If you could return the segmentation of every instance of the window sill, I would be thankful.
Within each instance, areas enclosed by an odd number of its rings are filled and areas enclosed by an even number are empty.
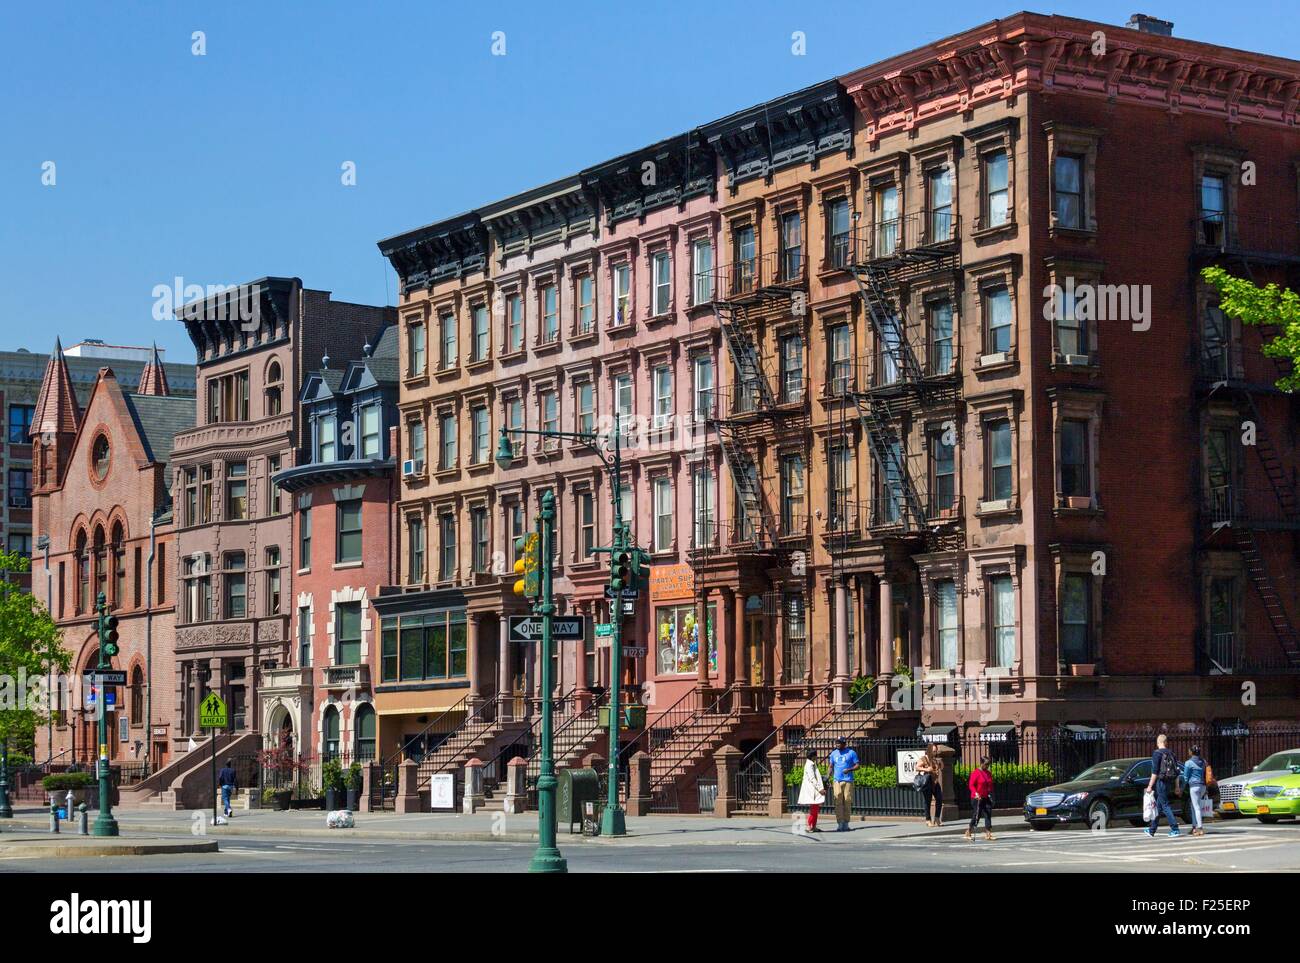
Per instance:
[[[503,362],[518,360],[524,358],[526,353],[522,345],[520,348],[512,350],[503,349],[499,356],[499,360]]]
[[[1012,498],[993,501],[979,501],[976,511],[976,517],[982,517],[1015,516],[1019,514],[1019,507]]]
[[[605,327],[605,333],[607,337],[623,337],[632,334],[636,329],[637,325],[633,322],[626,322],[619,324],[611,324]]]
[[[419,374],[405,376],[402,382],[403,386],[410,388],[416,387],[427,386],[429,379],[427,371]]]
[[[358,561],[342,562],[337,562],[332,564],[332,570],[342,570],[362,568],[365,564],[364,560],[356,560]]]
[[[490,357],[483,359],[467,362],[465,366],[465,371],[472,372],[489,369],[491,367],[493,359]]]
[[[459,476],[460,470],[458,465],[439,469],[433,472],[433,476],[441,481],[453,479]]]
[[[311,570],[310,567],[300,568],[301,569],[296,570],[295,575],[301,575],[310,574]]]
[[[676,314],[671,307],[667,311],[651,315],[644,319],[647,328],[656,328],[672,322],[676,319]]]
[[[1055,354],[1053,360],[1049,365],[1049,369],[1056,372],[1075,372],[1089,374],[1100,374],[1100,368],[1090,355],[1065,355]]]
[[[460,365],[452,365],[445,367],[440,367],[435,373],[435,377],[440,381],[446,381],[451,380],[460,375]]]
[[[545,354],[558,352],[562,346],[562,342],[558,336],[554,339],[547,342],[539,342],[535,344],[533,349],[535,354]]]
[[[1104,516],[1104,511],[1090,500],[1084,500],[1088,504],[1080,505],[1062,504],[1067,500],[1059,498],[1053,509],[1053,517],[1100,517]]]
[[[1059,226],[1054,223],[1049,226],[1049,238],[1055,238],[1095,242],[1097,238],[1097,230],[1093,228],[1076,228]]]
[[[467,472],[473,476],[481,475],[490,472],[494,464],[490,460],[477,463],[470,463],[467,467]]]
[[[1016,355],[1014,349],[1009,351],[986,354],[979,356],[975,367],[976,373],[1009,369],[1014,367],[1016,363]]]
[[[1014,234],[1017,229],[1017,224],[1014,219],[1002,224],[989,227],[975,228],[971,233],[971,238],[978,241],[996,238],[1002,235]]]
[[[569,340],[575,344],[583,344],[597,341],[598,335],[598,331],[594,323],[588,330],[575,330],[570,333]]]

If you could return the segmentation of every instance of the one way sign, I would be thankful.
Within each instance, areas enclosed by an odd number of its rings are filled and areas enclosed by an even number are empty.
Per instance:
[[[518,641],[541,640],[543,632],[543,621],[541,617],[533,616],[511,616],[509,620],[509,632],[511,640]],[[582,640],[585,636],[585,617],[552,617],[552,639],[562,641],[571,641]]]

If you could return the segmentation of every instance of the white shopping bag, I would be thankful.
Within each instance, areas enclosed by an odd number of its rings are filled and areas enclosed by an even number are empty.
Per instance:
[[[1154,791],[1151,788],[1144,791],[1143,802],[1143,820],[1148,823],[1154,820],[1157,816],[1157,805]]]
[[[1203,819],[1208,819],[1213,817],[1213,800],[1207,795],[1202,795],[1199,802],[1201,815]]]

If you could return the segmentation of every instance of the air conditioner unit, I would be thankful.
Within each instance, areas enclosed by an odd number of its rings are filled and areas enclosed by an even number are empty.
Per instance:
[[[403,461],[402,470],[402,476],[405,478],[415,477],[423,473],[424,467],[424,463],[422,459],[408,459]]]
[[[1085,366],[1089,364],[1089,355],[1080,355],[1066,354],[1063,359],[1064,364],[1076,366]]]

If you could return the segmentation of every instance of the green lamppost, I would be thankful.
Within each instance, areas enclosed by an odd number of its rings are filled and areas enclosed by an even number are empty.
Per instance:
[[[117,617],[109,613],[105,593],[99,592],[96,603],[99,649],[98,670],[100,674],[95,683],[99,689],[97,705],[99,715],[98,732],[98,757],[99,812],[92,829],[92,835],[99,837],[114,837],[119,835],[118,825],[112,813],[111,802],[112,787],[108,756],[107,703],[106,687],[102,681],[103,673],[110,669],[109,659],[118,653]]]
[[[555,510],[553,493],[548,490],[542,495],[540,521],[540,602],[534,606],[534,612],[542,617],[541,685],[542,693],[541,757],[538,784],[539,814],[539,842],[529,866],[530,873],[567,873],[567,865],[557,846],[556,776],[554,770],[552,708],[552,617],[555,611],[553,596],[553,547]]]
[[[0,738],[0,819],[13,819],[13,812],[8,793],[9,784],[7,750],[7,736]]]

